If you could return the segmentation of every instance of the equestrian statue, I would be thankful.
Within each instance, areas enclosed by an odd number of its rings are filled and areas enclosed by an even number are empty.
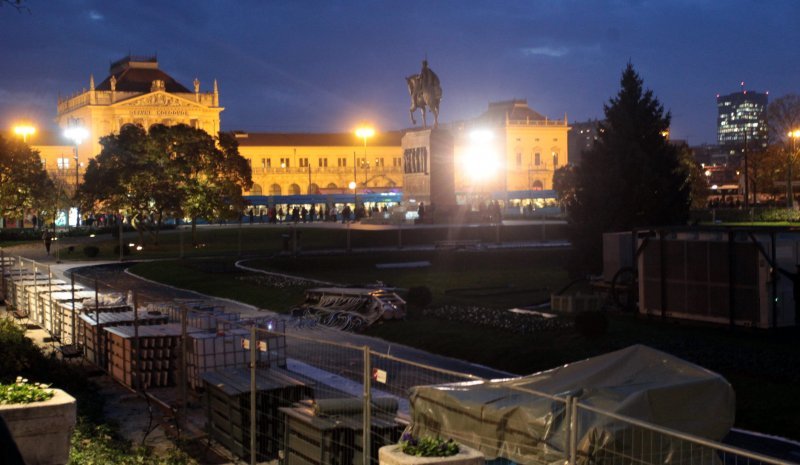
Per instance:
[[[427,128],[426,117],[426,109],[433,113],[435,118],[434,127],[438,127],[439,104],[442,96],[442,91],[438,76],[428,67],[427,60],[422,61],[422,68],[421,73],[406,77],[407,84],[411,100],[410,113],[412,124],[416,124],[414,114],[417,109],[422,109],[423,126]]]

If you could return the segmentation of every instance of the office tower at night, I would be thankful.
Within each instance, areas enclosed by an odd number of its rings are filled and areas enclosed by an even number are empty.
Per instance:
[[[766,111],[769,94],[741,89],[741,91],[725,95],[717,95],[718,121],[718,144],[731,153],[740,153],[745,150],[759,150],[767,147],[768,131],[766,117]]]

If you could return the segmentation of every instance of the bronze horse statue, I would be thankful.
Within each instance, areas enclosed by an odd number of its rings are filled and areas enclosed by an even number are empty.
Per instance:
[[[418,109],[422,110],[423,126],[427,128],[426,117],[426,109],[433,113],[435,118],[434,127],[438,127],[439,104],[442,96],[442,90],[437,75],[428,69],[428,77],[425,83],[421,74],[416,74],[405,78],[411,99],[410,113],[412,124],[417,124],[413,113]]]

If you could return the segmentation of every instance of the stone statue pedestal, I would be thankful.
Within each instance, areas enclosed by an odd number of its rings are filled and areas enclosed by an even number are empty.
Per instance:
[[[408,206],[410,201],[415,200],[417,205],[422,201],[425,206],[425,216],[422,222],[449,222],[449,216],[455,211],[456,205],[454,167],[454,144],[452,135],[448,130],[437,128],[426,128],[407,131],[403,136],[401,142],[404,159],[404,176],[403,180],[404,200]]]

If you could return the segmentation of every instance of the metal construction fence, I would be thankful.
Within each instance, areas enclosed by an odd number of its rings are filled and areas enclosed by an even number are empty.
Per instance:
[[[437,420],[439,412],[414,409],[413,387],[446,384],[454,391],[475,383],[493,383],[477,375],[441,368],[387,353],[350,333],[316,325],[308,325],[268,311],[236,307],[233,303],[187,295],[178,290],[137,285],[138,281],[117,270],[117,279],[108,279],[110,271],[97,272],[77,270],[57,277],[49,266],[19,257],[6,257],[0,249],[0,288],[9,310],[24,323],[40,326],[65,357],[75,357],[97,366],[122,385],[144,397],[157,411],[166,432],[195,439],[203,438],[231,460],[254,464],[276,460],[283,465],[362,465],[378,463],[378,449],[398,442],[403,432],[423,423],[427,430],[479,450],[497,464],[709,464],[782,464],[787,462],[732,447],[587,405],[567,395],[553,395],[507,384],[493,392],[491,398],[513,410],[515,403],[539,403],[549,414],[517,423],[485,417],[479,404],[462,409],[458,428]],[[433,403],[426,404],[426,408],[452,408]]]

